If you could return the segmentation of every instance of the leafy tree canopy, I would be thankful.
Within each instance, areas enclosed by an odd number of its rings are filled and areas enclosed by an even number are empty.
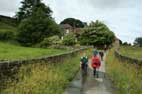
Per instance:
[[[110,30],[105,24],[99,21],[95,21],[97,22],[93,22],[95,23],[89,27],[90,28],[85,29],[83,33],[81,34],[80,39],[79,38],[81,44],[86,45],[93,45],[97,47],[100,47],[100,45],[103,49],[106,44],[107,48],[109,46],[114,42],[115,36],[113,32],[111,31]]]
[[[68,24],[75,28],[82,28],[88,24],[86,23],[74,18],[66,18],[68,19],[64,19],[60,24]]]
[[[20,3],[22,3],[22,6],[18,9],[20,10],[16,13],[16,17],[18,21],[20,21],[26,18],[27,18],[32,15],[36,8],[39,7],[44,8],[42,9],[46,14],[47,16],[51,17],[51,13],[52,13],[51,9],[45,5],[45,4],[40,1],[42,0],[24,0]]]

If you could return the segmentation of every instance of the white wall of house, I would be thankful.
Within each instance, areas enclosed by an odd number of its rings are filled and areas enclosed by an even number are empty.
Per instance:
[[[70,30],[68,28],[66,31],[66,34],[69,34],[70,32]]]

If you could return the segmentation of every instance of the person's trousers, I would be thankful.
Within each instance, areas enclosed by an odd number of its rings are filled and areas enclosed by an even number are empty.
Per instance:
[[[94,66],[93,70],[93,74],[95,77],[96,73],[96,68]]]
[[[98,71],[94,66],[93,71],[93,75],[99,77],[99,75]]]
[[[87,64],[82,64],[82,75],[87,75],[87,66],[88,68]]]

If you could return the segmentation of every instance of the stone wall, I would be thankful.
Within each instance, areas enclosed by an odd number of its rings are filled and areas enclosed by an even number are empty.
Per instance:
[[[115,50],[115,57],[116,57],[120,60],[126,62],[133,63],[131,64],[136,64],[142,66],[142,59],[139,59],[130,57],[120,54],[119,50]]]
[[[8,78],[12,78],[14,75],[15,74],[19,71],[19,68],[23,65],[31,64],[40,63],[62,63],[60,62],[66,58],[72,57],[76,55],[84,50],[88,49],[87,48],[83,48],[83,49],[76,50],[71,52],[57,55],[52,56],[48,56],[47,58],[47,56],[38,58],[29,59],[25,60],[9,61],[0,61],[0,90],[2,86],[3,88],[4,82],[4,81],[8,79]]]

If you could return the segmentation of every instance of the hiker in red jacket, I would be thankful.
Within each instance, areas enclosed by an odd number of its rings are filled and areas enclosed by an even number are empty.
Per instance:
[[[98,78],[98,71],[95,70],[98,69],[99,69],[101,65],[101,61],[98,55],[98,51],[95,50],[93,54],[95,55],[93,56],[91,61],[91,65],[94,70],[93,71],[94,77],[96,74]]]

